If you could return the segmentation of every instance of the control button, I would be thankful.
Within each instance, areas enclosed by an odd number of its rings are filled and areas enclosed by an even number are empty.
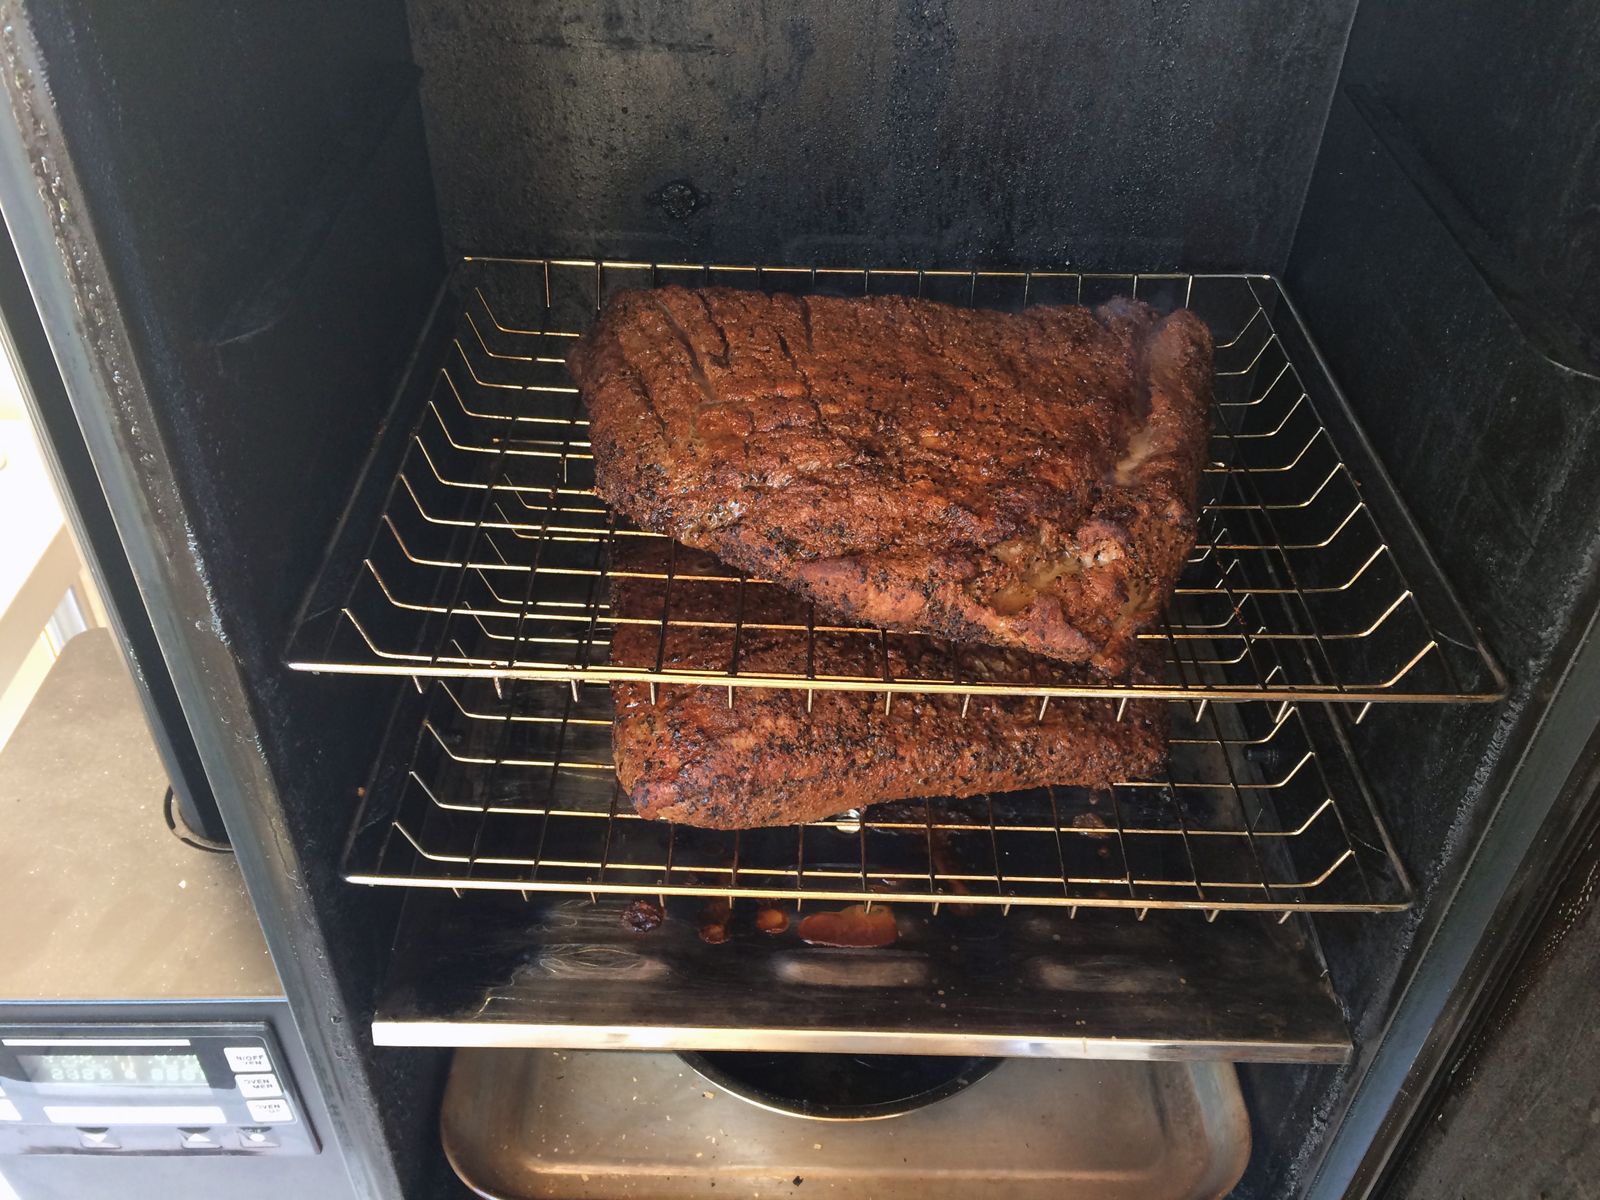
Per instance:
[[[264,1072],[272,1070],[271,1063],[266,1050],[260,1047],[250,1046],[224,1047],[224,1053],[229,1069],[235,1072]]]
[[[21,1115],[15,1104],[8,1100],[0,1099],[0,1121],[21,1121]]]
[[[108,1128],[78,1128],[80,1145],[86,1148],[95,1149],[119,1149],[119,1144]]]
[[[236,1077],[236,1082],[240,1092],[245,1098],[268,1098],[281,1097],[283,1092],[274,1074],[241,1074]]]
[[[277,1148],[280,1144],[275,1132],[271,1127],[241,1127],[239,1131],[241,1146],[246,1149],[262,1149]]]
[[[266,1124],[289,1123],[295,1120],[288,1101],[281,1099],[247,1100],[247,1108],[252,1120]]]
[[[187,1149],[209,1149],[218,1147],[219,1143],[208,1128],[179,1128],[180,1144]]]

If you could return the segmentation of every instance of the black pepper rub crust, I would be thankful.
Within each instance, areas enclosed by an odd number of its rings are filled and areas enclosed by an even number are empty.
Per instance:
[[[1160,772],[1166,755],[1166,704],[1133,700],[1117,722],[1118,701],[1053,699],[1040,720],[1038,699],[974,696],[964,717],[961,696],[897,695],[886,714],[881,694],[817,690],[808,713],[804,690],[740,688],[730,709],[725,690],[717,686],[658,685],[654,705],[647,684],[615,683],[614,757],[620,782],[641,815],[712,828],[739,829],[806,822],[874,803],[928,796],[968,796],[1055,784],[1099,787]],[[709,556],[680,547],[674,559],[674,611],[709,624],[670,626],[663,662],[668,667],[723,671],[731,662],[735,585],[712,581],[731,573]],[[656,663],[663,584],[628,572],[659,572],[665,564],[665,543],[653,540],[619,550],[613,562],[611,611],[619,620],[610,645],[613,664],[649,669]],[[738,662],[751,671],[791,672],[805,669],[804,636],[759,628],[760,624],[805,624],[806,602],[777,587],[746,587]],[[1083,678],[1084,671],[1010,648],[964,647],[960,659],[965,675],[1048,684]],[[883,667],[878,639],[850,634],[818,634],[816,666],[820,673],[874,674]],[[942,653],[924,639],[890,639],[890,669],[901,674],[948,669],[948,662],[920,664],[918,656]]]
[[[589,410],[598,489],[609,504],[642,525],[798,590],[828,609],[880,627],[1008,646],[1118,672],[1130,666],[1134,636],[1156,618],[1195,542],[1198,481],[1206,452],[1212,345],[1203,323],[1186,310],[1163,317],[1139,302],[1032,308],[1018,315],[963,309],[903,297],[803,298],[719,289],[668,288],[620,293],[567,360]]]

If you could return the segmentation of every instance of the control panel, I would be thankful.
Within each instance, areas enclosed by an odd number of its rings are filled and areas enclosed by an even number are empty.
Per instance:
[[[263,1022],[219,1025],[117,1027],[84,1025],[41,1027],[0,1026],[0,1154],[55,1152],[97,1154],[314,1154],[319,1149],[270,1028]]]

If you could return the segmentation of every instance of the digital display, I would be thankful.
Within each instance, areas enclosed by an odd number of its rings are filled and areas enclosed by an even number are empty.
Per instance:
[[[191,1054],[50,1054],[30,1055],[18,1054],[18,1062],[30,1081],[37,1085],[51,1087],[162,1086],[188,1088],[203,1088],[209,1085],[198,1057]]]

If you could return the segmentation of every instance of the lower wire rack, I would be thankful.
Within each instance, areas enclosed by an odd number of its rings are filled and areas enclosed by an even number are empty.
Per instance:
[[[1221,911],[1383,911],[1408,907],[1412,890],[1331,710],[1322,704],[1273,702],[1224,705],[1172,702],[1170,767],[1159,780],[1127,781],[1109,789],[1053,788],[967,799],[934,799],[888,803],[800,826],[732,832],[706,830],[639,818],[616,783],[611,754],[612,700],[607,686],[476,679],[422,679],[405,689],[347,849],[344,873],[354,883],[420,887],[652,897],[697,896],[770,900],[1026,906],[1199,910],[1211,918]]]

